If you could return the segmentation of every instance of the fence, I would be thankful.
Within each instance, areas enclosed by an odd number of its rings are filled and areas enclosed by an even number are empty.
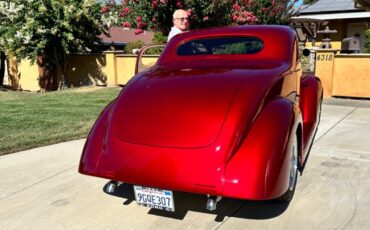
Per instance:
[[[315,50],[316,54],[315,63],[315,75],[321,79],[324,89],[324,97],[330,97],[334,96],[347,97],[370,98],[370,54],[337,54],[337,50],[327,49],[325,50]],[[136,55],[125,55],[111,51],[102,54],[86,55],[74,55],[69,57],[67,68],[68,78],[66,81],[69,87],[77,87],[85,85],[105,85],[109,86],[124,85],[129,81],[134,74],[136,59]],[[19,85],[24,90],[36,91],[41,89],[38,84],[38,67],[24,60],[18,65]],[[154,63],[158,57],[153,55],[144,57],[143,63]]]
[[[324,89],[324,96],[326,98],[335,96],[361,98],[370,98],[370,54],[337,54],[337,50],[317,50],[316,53],[315,75],[321,78]]]

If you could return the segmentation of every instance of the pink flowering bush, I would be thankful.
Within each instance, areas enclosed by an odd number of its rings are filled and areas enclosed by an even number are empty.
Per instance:
[[[182,1],[180,0],[175,1],[171,0],[125,0],[118,4],[113,1],[107,1],[102,5],[101,12],[103,14],[107,13],[108,14],[113,11],[117,13],[111,15],[116,15],[115,24],[120,25],[125,28],[130,29],[135,29],[135,34],[139,34],[146,30],[150,30],[167,32],[172,23],[172,15],[175,9],[184,8]]]
[[[293,10],[294,3],[297,1],[283,0],[240,0],[235,2],[232,7],[232,21],[237,24],[243,25],[244,24],[288,24],[291,16],[296,13]]]
[[[115,24],[121,25],[125,28],[135,29],[136,34],[142,33],[145,30],[161,31],[164,35],[168,33],[172,25],[172,14],[177,9],[185,9],[190,19],[191,29],[201,28],[215,26],[255,24],[288,24],[293,13],[293,6],[295,1],[287,0],[197,0],[123,0],[120,4],[116,4],[115,1],[107,1],[102,5],[101,12],[104,16],[104,14],[116,15]]]

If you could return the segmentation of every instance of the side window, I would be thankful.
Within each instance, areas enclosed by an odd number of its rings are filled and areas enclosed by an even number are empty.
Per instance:
[[[193,54],[207,54],[209,52],[207,48],[201,43],[193,42],[195,43],[191,43],[191,50]]]
[[[191,41],[193,42],[188,42],[182,45],[177,49],[177,53],[183,55],[181,56],[196,55],[208,54],[209,52],[206,46],[204,46],[201,42],[197,41]]]
[[[239,42],[224,44],[217,46],[213,47],[212,49],[212,53],[215,54],[253,54],[258,52],[263,48],[261,43],[257,41],[249,41],[247,42]]]

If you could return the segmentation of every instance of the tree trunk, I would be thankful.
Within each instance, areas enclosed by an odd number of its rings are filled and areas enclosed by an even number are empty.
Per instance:
[[[17,64],[16,58],[8,55],[8,63],[7,61],[8,67],[8,74],[10,78],[11,86],[12,89],[15,90],[20,90],[19,80],[18,66],[18,62]]]
[[[53,91],[58,89],[57,78],[56,66],[54,62],[50,59],[45,56],[45,54],[39,54],[37,57],[37,63],[39,72],[39,76],[38,81],[39,79],[39,85],[41,89],[41,91]]]
[[[4,85],[3,84],[5,72],[5,59],[6,61],[5,53],[2,51],[0,51],[0,86]]]
[[[57,65],[57,66],[59,69],[58,73],[62,74],[61,75],[59,81],[59,89],[61,90],[65,89],[69,85],[67,77],[67,73],[66,73],[68,68],[67,63],[67,55],[61,50],[54,46],[53,49],[53,56],[56,61]]]

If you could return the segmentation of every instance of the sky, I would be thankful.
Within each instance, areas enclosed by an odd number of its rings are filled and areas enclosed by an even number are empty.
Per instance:
[[[303,4],[303,0],[300,0],[294,5],[298,6]]]

